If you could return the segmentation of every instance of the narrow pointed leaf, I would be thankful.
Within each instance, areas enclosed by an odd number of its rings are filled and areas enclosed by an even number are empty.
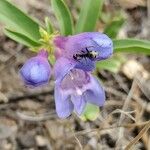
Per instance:
[[[117,35],[124,22],[124,18],[121,16],[119,17],[115,17],[111,22],[107,24],[104,30],[105,35],[106,34],[111,38],[116,38]]]
[[[51,0],[51,4],[55,14],[59,23],[61,34],[66,35],[71,35],[73,31],[73,25],[72,18],[70,12],[68,8],[63,0]]]
[[[150,42],[145,40],[131,39],[115,39],[117,40],[113,40],[114,46],[115,53],[116,52],[123,52],[134,53],[138,53],[150,55]]]
[[[96,23],[98,19],[99,15],[101,11],[101,9],[103,5],[103,0],[83,0],[83,1],[80,14],[77,23],[75,30],[76,33],[84,32],[89,31],[93,31],[95,29]]]
[[[18,33],[8,29],[4,29],[6,30],[4,31],[7,36],[16,41],[22,44],[27,46],[28,47],[32,47],[30,48],[35,47],[39,47],[40,45],[40,43],[39,43],[35,41],[34,41],[26,36],[20,33]]]
[[[19,33],[23,34],[28,37],[29,37],[35,41],[40,39],[39,28],[39,24],[32,19],[19,9],[17,7],[10,3],[6,0],[0,0],[0,21],[5,24],[7,28],[10,28],[14,30]]]
[[[107,60],[97,62],[96,64],[96,68],[101,70],[102,69],[110,71],[114,73],[118,73],[121,67],[121,66],[126,60],[124,56],[125,55],[116,55],[111,58]]]
[[[45,23],[46,29],[49,34],[52,34],[54,30],[53,29],[52,25],[48,17],[45,18]]]

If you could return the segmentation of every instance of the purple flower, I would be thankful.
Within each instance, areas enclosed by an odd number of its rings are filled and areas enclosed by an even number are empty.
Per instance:
[[[97,32],[87,32],[67,37],[60,36],[56,37],[54,41],[55,44],[57,49],[55,54],[57,58],[62,57],[69,59],[71,62],[75,64],[75,68],[82,69],[85,71],[92,71],[95,67],[95,62],[98,61],[106,59],[112,55],[113,51],[113,45],[112,41],[107,35]]]
[[[96,78],[93,77],[90,73],[91,72],[82,71],[84,70],[74,68],[74,64],[71,64],[69,60],[65,58],[61,57],[57,61],[54,68],[56,81],[55,82],[55,101],[56,109],[57,113],[60,118],[64,118],[68,117],[74,110],[78,115],[81,115],[86,105],[86,103],[91,103],[96,105],[101,106],[104,104],[105,98],[105,93],[103,89],[99,83]]]
[[[48,55],[47,51],[43,50],[41,50],[36,57],[33,57],[28,60],[27,61],[23,66],[20,71],[20,74],[26,85],[33,87],[34,87],[45,84],[49,81],[51,73],[51,69],[50,65],[48,61]]]

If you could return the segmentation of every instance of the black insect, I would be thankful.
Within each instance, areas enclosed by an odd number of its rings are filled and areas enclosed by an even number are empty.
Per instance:
[[[89,58],[87,59],[93,59],[97,57],[98,56],[98,52],[91,50],[93,51],[89,51],[87,47],[86,48],[86,52],[82,50],[81,52],[83,53],[73,55],[73,58],[76,60],[80,60],[84,58],[85,59]]]

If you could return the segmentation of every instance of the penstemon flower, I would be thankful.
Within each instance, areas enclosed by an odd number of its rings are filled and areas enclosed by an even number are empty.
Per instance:
[[[50,78],[51,73],[51,69],[50,65],[48,61],[48,55],[47,51],[43,50],[40,50],[37,56],[33,57],[28,60],[27,61],[23,66],[20,71],[20,73],[21,77],[26,85],[33,87],[35,87],[48,83],[48,82]]]
[[[105,94],[104,90],[97,80],[98,79],[94,78],[90,72],[83,71],[83,70],[70,67],[69,69],[68,65],[69,61],[65,58],[61,58],[56,62],[55,67],[55,76],[56,80],[55,87],[55,96],[56,112],[60,118],[64,118],[68,117],[74,110],[78,115],[81,115],[87,103],[95,104],[96,105],[101,106],[104,104],[105,100]]]
[[[112,55],[113,51],[113,44],[111,39],[107,35],[96,32],[87,32],[76,35],[65,37],[60,36],[55,38],[54,42],[56,46],[55,56],[57,60],[54,68],[55,78],[55,99],[56,109],[57,113],[60,118],[66,118],[74,111],[79,115],[81,115],[87,103],[94,104],[98,106],[102,106],[105,101],[105,93],[102,87],[97,80],[97,79],[93,77],[90,71],[94,71],[96,61],[104,60],[108,58]]]
[[[99,106],[103,106],[105,99],[105,92],[104,90],[98,81],[91,73],[95,68],[96,61],[100,61],[108,58],[112,55],[113,51],[113,46],[112,42],[110,38],[104,34],[96,32],[86,32],[80,34],[66,37],[60,36],[54,37],[53,41],[56,49],[54,54],[56,59],[56,62],[54,66],[55,84],[55,90],[54,95],[55,99],[56,111],[60,118],[67,118],[74,110],[78,115],[82,114],[87,103],[90,103]],[[34,87],[48,83],[51,73],[51,69],[50,65],[48,61],[48,54],[46,50],[41,50],[36,57],[34,57],[28,60],[21,69],[20,73],[25,83],[26,84],[32,87]]]
[[[64,57],[68,59],[73,63],[75,64],[75,68],[82,69],[86,71],[92,71],[95,67],[95,62],[98,61],[106,59],[112,55],[113,51],[113,45],[112,41],[107,35],[97,32],[87,32],[67,37],[59,36],[55,38],[54,42],[57,48],[55,53],[58,60],[59,57]]]

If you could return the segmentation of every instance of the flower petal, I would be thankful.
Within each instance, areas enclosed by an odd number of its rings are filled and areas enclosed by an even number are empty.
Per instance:
[[[105,92],[103,88],[98,81],[98,80],[91,75],[91,80],[89,84],[88,86],[87,84],[87,90],[84,94],[85,97],[87,102],[100,106],[104,106],[103,105],[105,101]]]
[[[107,36],[104,34],[103,34],[100,36],[94,37],[91,39],[93,43],[94,46],[95,44],[95,47],[93,47],[93,50],[98,53],[98,55],[95,59],[95,61],[98,61],[103,60],[108,58],[112,55],[113,51],[113,44],[111,39]]]
[[[67,41],[68,38],[63,36],[57,36],[56,38],[55,36],[54,42],[56,47],[60,49],[65,49],[65,45]]]
[[[73,69],[76,64],[76,63],[67,59],[63,57],[60,57],[56,62],[54,68],[55,80],[57,81],[54,83],[60,83],[66,74],[68,74],[71,69]]]
[[[75,68],[84,70],[85,71],[91,71],[95,69],[95,62],[90,60],[91,59],[85,58],[84,58],[79,61],[77,63],[75,67]]]
[[[59,117],[62,118],[66,118],[72,113],[73,109],[73,105],[70,99],[69,100],[69,95],[63,93],[63,91],[59,88],[60,87],[56,85],[55,88],[54,96],[55,98],[55,103],[56,111]]]
[[[95,61],[98,61],[106,59],[112,55],[113,51],[113,44],[111,39],[106,35],[99,32],[86,32],[75,35],[66,37],[61,36],[57,37],[56,38],[54,41],[57,48],[56,49],[56,54],[57,58],[61,56],[62,57],[64,57],[70,60],[71,61],[75,61],[76,63],[76,64],[75,68],[82,69],[85,71],[92,71],[95,67]]]
[[[79,115],[81,115],[81,114],[84,110],[86,103],[83,96],[78,96],[72,95],[71,98],[71,100],[74,105],[75,112]]]
[[[106,59],[111,56],[111,55],[113,52],[113,44],[111,39],[106,35],[99,32],[85,32],[76,35],[65,37],[56,37],[57,41],[56,39],[57,42],[55,43],[57,47],[63,50],[62,56],[65,57],[72,59],[73,59],[73,55],[78,54],[83,54],[87,53],[87,47],[89,51],[94,51],[97,53],[97,57],[94,59],[95,61],[98,60]]]
[[[42,57],[38,56],[34,57],[33,57],[28,60],[23,66],[20,70],[20,73],[21,77],[25,83],[26,85],[35,87],[41,85],[48,83],[49,80],[51,75],[51,67],[47,59],[47,58]]]

